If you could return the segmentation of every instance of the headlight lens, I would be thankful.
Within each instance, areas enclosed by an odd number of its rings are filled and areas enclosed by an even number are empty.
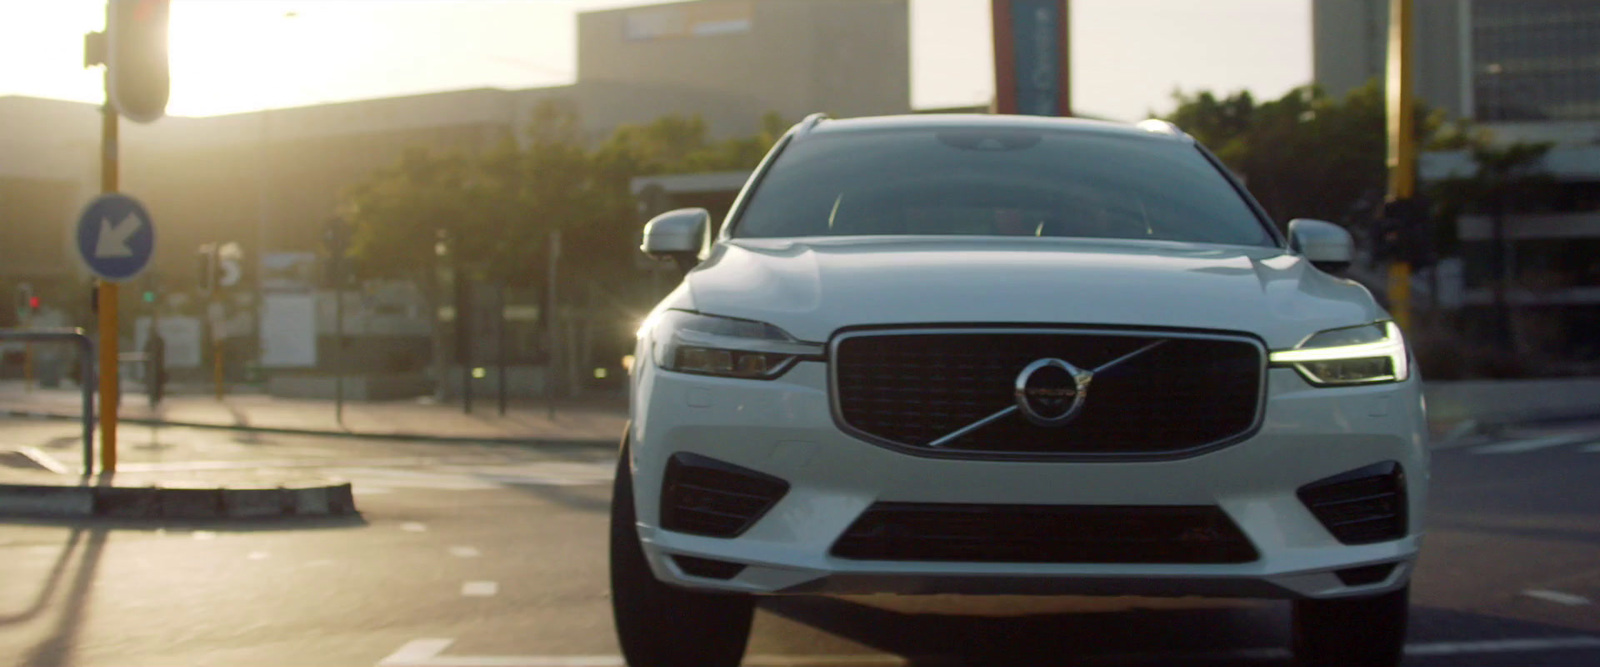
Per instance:
[[[664,311],[645,333],[650,334],[657,366],[678,372],[752,379],[769,379],[779,376],[802,357],[820,357],[825,353],[822,345],[801,342],[775,326],[761,322],[703,315],[684,311]]]
[[[1408,354],[1400,329],[1392,321],[1326,331],[1312,336],[1295,349],[1272,352],[1270,358],[1273,365],[1295,368],[1308,382],[1320,386],[1339,386],[1404,381],[1410,376]]]

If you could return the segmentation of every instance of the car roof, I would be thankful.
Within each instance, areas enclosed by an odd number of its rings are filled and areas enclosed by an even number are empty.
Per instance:
[[[825,134],[867,132],[904,129],[1012,129],[1152,138],[1192,143],[1193,139],[1171,124],[1161,120],[1150,120],[1135,124],[1073,118],[1014,115],[960,114],[915,114],[841,119],[823,119],[815,123],[804,123],[803,134]]]

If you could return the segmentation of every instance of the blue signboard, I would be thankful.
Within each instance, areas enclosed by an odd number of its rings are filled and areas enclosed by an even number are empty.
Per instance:
[[[1063,25],[1066,18],[1063,14],[1063,4],[1058,0],[1011,0],[1011,25],[1015,57],[1014,62],[1017,113],[1027,115],[1056,116],[1065,115],[1060,103],[1063,83]]]
[[[76,246],[82,259],[91,272],[104,279],[116,282],[124,281],[139,275],[149,263],[155,247],[155,232],[150,215],[137,200],[122,194],[104,194],[91,201],[79,218],[76,229]]]

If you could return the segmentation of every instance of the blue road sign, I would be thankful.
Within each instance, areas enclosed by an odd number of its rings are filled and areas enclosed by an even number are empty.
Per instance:
[[[148,265],[155,247],[155,232],[151,216],[138,201],[125,195],[112,193],[98,196],[85,208],[78,221],[76,231],[76,245],[80,256],[90,271],[101,278],[115,282],[125,281],[139,275]]]

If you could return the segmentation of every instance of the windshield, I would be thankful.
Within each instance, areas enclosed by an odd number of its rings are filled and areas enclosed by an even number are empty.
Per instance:
[[[919,128],[903,130],[819,133],[795,142],[783,152],[761,182],[732,232],[735,237],[795,237],[841,235],[981,235],[1103,238],[1256,245],[1273,243],[1260,220],[1224,176],[1192,145],[1160,138],[1010,129]]]

